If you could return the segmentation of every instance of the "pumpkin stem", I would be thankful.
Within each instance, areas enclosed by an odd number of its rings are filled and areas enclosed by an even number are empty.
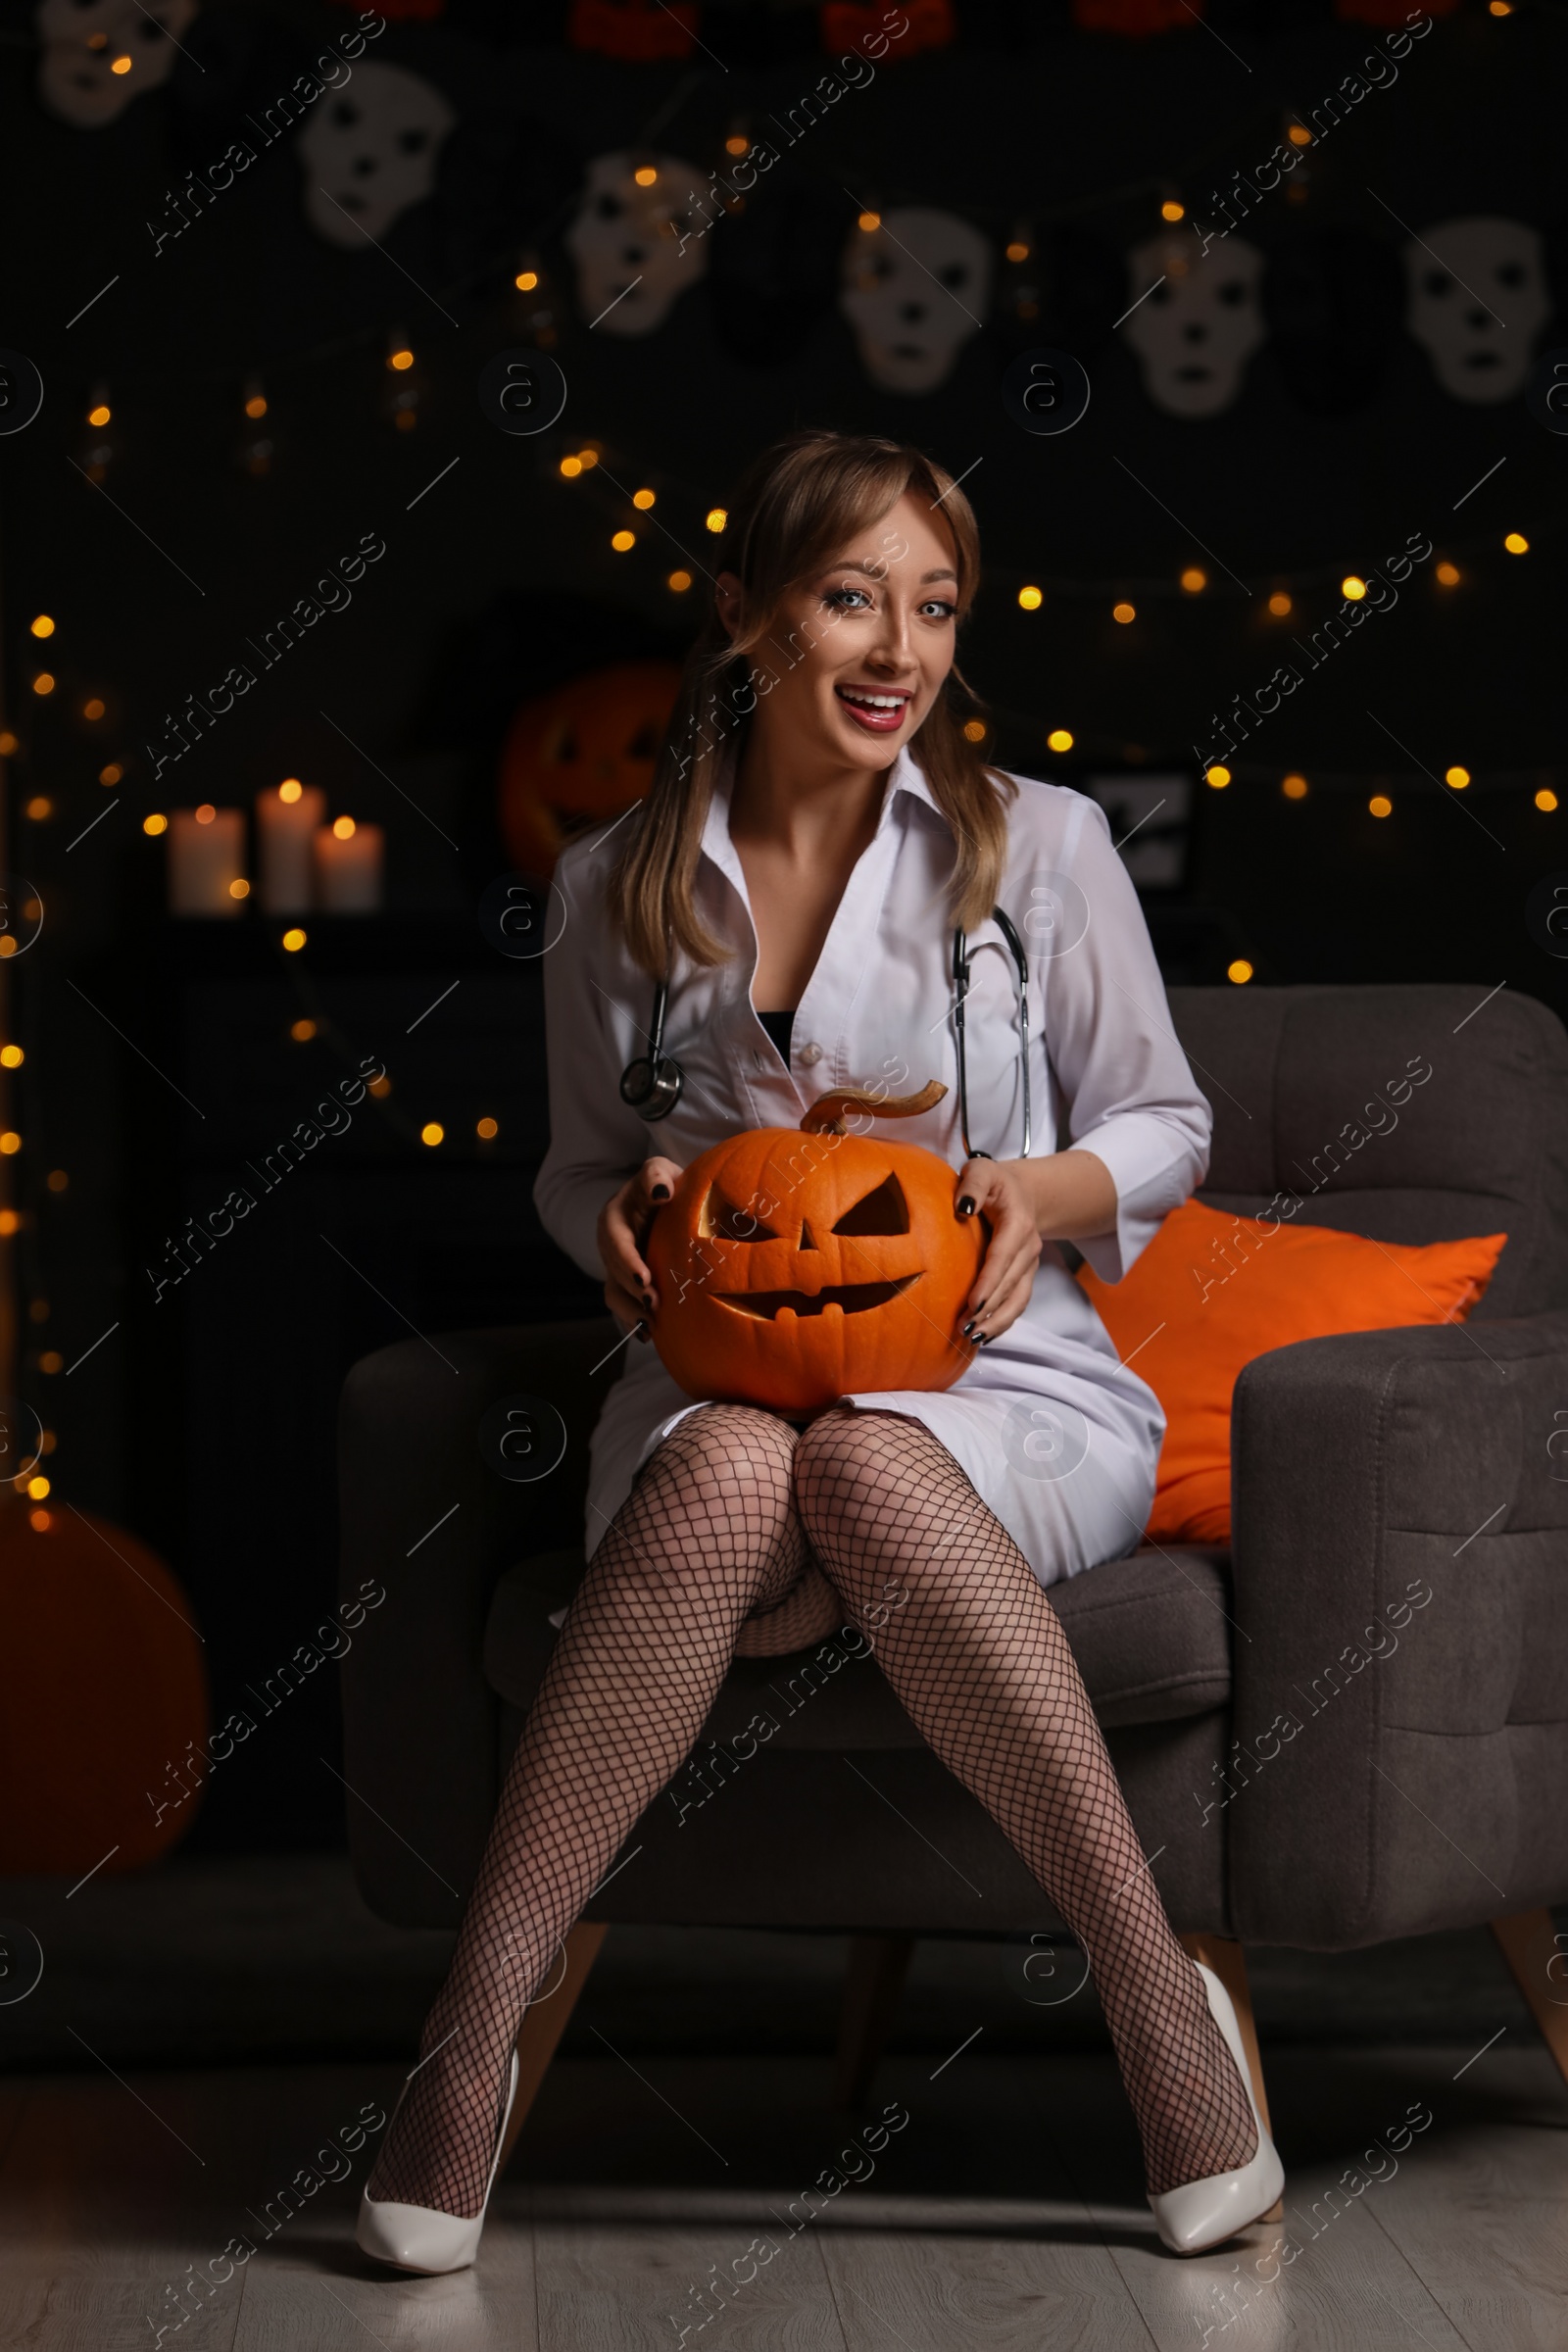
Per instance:
[[[803,1116],[799,1124],[803,1132],[844,1135],[850,1133],[847,1114],[852,1110],[862,1110],[874,1117],[904,1117],[920,1115],[936,1106],[949,1091],[944,1083],[932,1080],[917,1093],[899,1097],[883,1097],[877,1089],[853,1086],[833,1090],[818,1098]]]

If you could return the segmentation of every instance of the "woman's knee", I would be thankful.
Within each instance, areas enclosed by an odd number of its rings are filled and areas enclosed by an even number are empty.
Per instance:
[[[796,1446],[793,1464],[795,1500],[805,1528],[830,1534],[834,1528],[888,1524],[906,1500],[911,1458],[908,1439],[929,1434],[906,1417],[852,1408],[829,1412],[808,1425]]]
[[[793,1513],[792,1471],[796,1431],[776,1415],[760,1408],[717,1401],[687,1415],[654,1449],[633,1487],[633,1497],[647,1490],[689,1520],[783,1525]]]

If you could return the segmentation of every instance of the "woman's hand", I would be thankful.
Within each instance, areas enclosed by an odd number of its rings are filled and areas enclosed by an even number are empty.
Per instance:
[[[995,1339],[1017,1319],[1027,1305],[1043,1246],[1033,1203],[1013,1163],[981,1158],[966,1161],[956,1181],[956,1212],[960,1217],[980,1213],[990,1227],[990,1238],[976,1280],[960,1315],[964,1338],[983,1344]]]
[[[605,1299],[612,1314],[626,1327],[646,1326],[646,1319],[658,1309],[659,1300],[641,1249],[658,1205],[669,1199],[684,1170],[669,1158],[652,1157],[609,1201],[598,1219],[597,1241],[606,1275]]]

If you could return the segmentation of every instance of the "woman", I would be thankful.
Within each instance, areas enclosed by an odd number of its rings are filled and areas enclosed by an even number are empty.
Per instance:
[[[637,818],[569,850],[558,870],[566,921],[546,966],[552,1142],[535,1194],[546,1227],[605,1287],[629,1343],[592,1445],[587,1571],[511,1767],[452,1964],[361,2207],[361,2245],[403,2267],[443,2271],[473,2259],[511,2093],[508,2058],[522,2011],[633,1824],[688,1755],[734,1653],[782,1654],[849,1620],[872,1626],[880,1666],[931,1747],[990,1810],[1086,1948],[1144,2141],[1148,2193],[1168,2246],[1199,2252],[1266,2211],[1283,2179],[1243,2074],[1235,2018],[1218,1981],[1188,1958],[1168,1926],[1047,1585],[1135,1549],[1152,1501],[1163,1419],[1152,1392],[1124,1366],[1054,1244],[1071,1241],[1113,1281],[1205,1171],[1209,1116],[1173,1036],[1141,912],[1097,806],[1071,791],[987,770],[967,732],[954,636],[977,583],[977,525],[958,486],[921,454],[891,441],[805,431],[756,462],[728,518],[711,614],[694,650],[653,788]],[[679,1303],[659,1298],[641,1247],[653,1212],[699,1151],[751,1126],[793,1126],[820,1092],[857,1082],[896,1093],[938,1075],[949,1085],[942,1104],[899,1132],[959,1165],[954,1214],[984,1217],[988,1243],[961,1323],[974,1356],[952,1389],[848,1398],[800,1426],[747,1404],[693,1404],[662,1367],[647,1329]],[[656,1131],[630,1108],[653,987],[665,974],[680,1100]],[[952,973],[954,924],[968,933],[968,1152],[959,1136]],[[1002,902],[1028,938],[1028,1023],[1020,1024]],[[1036,1155],[988,1157],[1021,1135],[1027,1036]]]

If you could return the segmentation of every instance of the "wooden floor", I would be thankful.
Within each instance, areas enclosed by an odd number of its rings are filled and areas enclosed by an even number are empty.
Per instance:
[[[495,2198],[476,2268],[439,2280],[405,2278],[366,2262],[352,2242],[352,2218],[370,2155],[279,2226],[276,2193],[351,2123],[367,2101],[391,2106],[399,2069],[340,2066],[13,2078],[0,2088],[0,2344],[55,2352],[173,2344],[191,2352],[341,2352],[348,2346],[438,2346],[441,2352],[672,2352],[687,2343],[826,2352],[1013,2352],[1299,2345],[1307,2352],[1558,2352],[1568,2339],[1568,2092],[1541,2045],[1510,2029],[1490,2048],[1275,2049],[1268,2078],[1287,2179],[1285,2221],[1210,2256],[1179,2261],[1160,2250],[1142,2195],[1136,2137],[1108,2057],[987,2058],[981,2040],[947,2061],[889,2059],[858,2116],[832,2113],[826,2061],[616,2058],[557,2063]],[[908,2115],[864,2177],[807,2224],[800,2196],[891,2100]],[[224,2285],[193,2289],[231,2239],[240,2234],[258,2249]],[[1410,2113],[1433,2120],[1398,2153],[1396,2126]],[[743,2288],[754,2239],[776,2248]]]

